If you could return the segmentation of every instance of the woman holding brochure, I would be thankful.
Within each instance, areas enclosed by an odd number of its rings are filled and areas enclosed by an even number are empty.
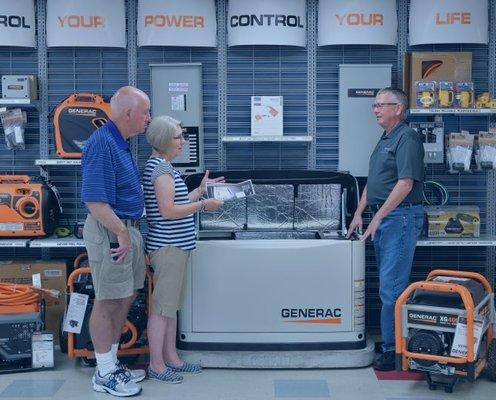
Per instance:
[[[196,243],[195,230],[193,214],[198,211],[218,209],[223,203],[222,199],[202,199],[202,195],[206,192],[206,182],[223,182],[224,178],[209,179],[207,170],[199,187],[189,192],[179,173],[171,166],[171,161],[181,154],[185,141],[179,121],[167,116],[159,116],[152,120],[146,132],[146,137],[153,150],[146,164],[143,177],[146,213],[149,230],[146,241],[146,249],[149,255],[154,273],[154,288],[152,298],[152,313],[149,317],[147,329],[150,352],[149,378],[167,383],[181,383],[183,379],[181,373],[201,373],[201,365],[185,362],[179,358],[175,347],[176,339],[177,312],[180,307],[184,277],[184,273],[191,250],[195,249]]]

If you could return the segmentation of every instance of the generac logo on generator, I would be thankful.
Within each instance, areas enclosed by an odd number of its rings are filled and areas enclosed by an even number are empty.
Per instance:
[[[351,26],[369,26],[384,25],[384,15],[381,13],[373,13],[369,14],[357,13],[349,13],[345,14],[334,14],[337,20],[339,25],[344,26],[348,25]]]
[[[147,27],[170,28],[205,28],[205,17],[200,15],[144,15],[144,26]]]
[[[78,29],[87,28],[105,28],[106,24],[105,16],[95,15],[90,16],[78,15],[64,15],[62,16],[57,16],[57,22],[61,28],[74,28]]]
[[[283,308],[281,311],[282,322],[291,323],[320,324],[342,324],[342,308]]]

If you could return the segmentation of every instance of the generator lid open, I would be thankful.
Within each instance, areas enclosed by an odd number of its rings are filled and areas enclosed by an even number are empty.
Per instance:
[[[233,231],[260,230],[265,230],[334,231],[341,229],[349,224],[358,204],[358,187],[355,178],[348,174],[329,171],[297,170],[247,170],[245,171],[219,171],[211,173],[211,177],[225,176],[226,182],[237,183],[251,179],[255,190],[255,194],[246,198],[228,202],[218,211],[200,213],[200,230],[229,230]],[[187,176],[185,181],[190,191],[199,185],[204,173]]]

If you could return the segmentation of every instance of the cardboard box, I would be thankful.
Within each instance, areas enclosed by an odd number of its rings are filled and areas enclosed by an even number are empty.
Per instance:
[[[441,206],[439,207],[427,207],[426,210],[428,222],[428,237],[480,237],[480,215],[478,206]]]
[[[467,81],[471,81],[472,63],[472,53],[468,52],[413,52],[404,54],[403,63],[403,90],[409,95],[410,108],[415,108],[415,88],[414,86],[416,81],[450,81],[454,82]]]
[[[54,333],[55,343],[58,343],[58,333],[60,320],[65,312],[66,298],[66,262],[62,260],[54,260],[50,261],[38,260],[27,260],[17,261],[4,261],[0,262],[0,282],[8,282],[26,284],[32,285],[32,275],[39,273],[41,276],[41,286],[44,288],[54,289],[60,292],[59,298],[52,297],[47,294],[43,296],[46,306],[46,330],[50,331]]]

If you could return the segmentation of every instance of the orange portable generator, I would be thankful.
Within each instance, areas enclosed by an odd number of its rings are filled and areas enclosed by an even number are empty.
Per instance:
[[[95,130],[105,124],[111,115],[111,111],[110,104],[104,101],[102,97],[98,95],[90,93],[75,93],[64,100],[56,107],[54,115],[54,127],[56,150],[57,155],[63,158],[80,158],[85,142]]]
[[[53,235],[57,220],[61,213],[60,200],[56,188],[40,177],[32,177],[25,175],[0,175],[0,237],[36,237]]]
[[[88,304],[86,308],[80,334],[63,331],[63,318],[60,322],[59,334],[61,351],[68,354],[69,358],[80,358],[83,363],[89,366],[94,366],[96,362],[94,352],[93,344],[90,336],[89,321],[94,299],[94,292],[91,274],[87,261],[87,253],[82,253],[74,260],[74,271],[69,275],[67,284],[68,288],[67,299],[67,305],[70,300],[70,294],[74,292],[85,294],[89,296]],[[151,313],[152,273],[147,269],[144,289],[139,290],[136,298],[130,309],[122,331],[118,353],[120,359],[126,358],[126,363],[134,363],[141,354],[149,354],[147,338],[143,333],[146,329],[147,317]]]
[[[424,372],[430,389],[434,390],[441,385],[446,392],[450,393],[459,377],[474,382],[484,370],[491,380],[496,380],[496,340],[493,333],[495,319],[494,296],[491,286],[483,276],[477,273],[446,270],[433,270],[425,280],[411,284],[401,295],[396,302],[395,309],[396,371],[416,370]]]

